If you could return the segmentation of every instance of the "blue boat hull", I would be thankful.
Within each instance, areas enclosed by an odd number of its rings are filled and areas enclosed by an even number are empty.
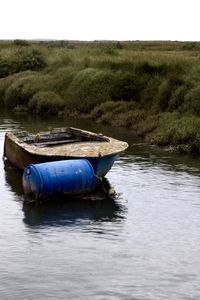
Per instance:
[[[91,164],[93,167],[94,171],[97,176],[101,178],[105,176],[112,167],[114,163],[115,159],[116,161],[117,156],[116,154],[112,154],[114,155],[110,155],[96,158],[86,158]]]

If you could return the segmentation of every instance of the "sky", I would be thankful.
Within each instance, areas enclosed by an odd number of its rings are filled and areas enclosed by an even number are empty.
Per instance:
[[[167,40],[196,41],[200,41],[200,19],[199,15],[200,9],[200,0],[0,0],[0,39],[49,39],[72,40]]]

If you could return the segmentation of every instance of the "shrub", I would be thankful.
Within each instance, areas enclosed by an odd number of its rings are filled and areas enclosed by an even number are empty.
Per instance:
[[[120,106],[122,102],[118,101],[119,102],[115,101],[117,102],[111,101],[107,101],[103,103],[102,103],[94,108],[91,113],[91,117],[96,119],[100,118],[103,114],[114,111],[114,110]]]
[[[152,76],[153,75],[162,75],[162,76],[166,75],[169,70],[169,68],[167,64],[165,63],[156,64],[152,64],[147,61],[143,61],[145,62],[140,62],[136,65],[135,70],[137,73],[144,74],[144,73],[148,74]]]
[[[171,112],[180,108],[184,102],[185,94],[187,93],[188,89],[188,87],[183,85],[180,86],[178,86],[174,91],[173,90],[171,96],[168,103],[168,110],[171,111]]]
[[[136,107],[136,103],[133,102],[133,103],[121,101],[108,101],[104,103],[103,103],[96,107],[94,109],[91,114],[92,117],[97,119],[99,123],[100,122],[117,126],[129,127],[135,124],[137,124],[144,118],[145,114],[144,110],[137,109]]]
[[[159,86],[161,85],[163,78],[157,75],[155,76],[150,77],[148,81],[144,87],[144,88],[141,92],[141,106],[146,109],[150,110],[152,106],[155,101],[156,95],[158,94]]]
[[[196,42],[186,42],[188,43],[184,43],[182,47],[183,51],[184,50],[190,51],[189,50],[191,51],[192,50],[199,50],[199,48],[200,48],[198,43]]]
[[[49,79],[48,79],[51,84],[51,85],[48,86],[48,89],[52,89],[55,92],[63,96],[64,97],[67,92],[69,86],[73,79],[76,72],[73,67],[69,66],[70,67],[63,67],[56,70],[51,74],[49,74]]]
[[[42,52],[37,49],[27,48],[19,48],[21,49],[16,48],[18,49],[9,53],[8,51],[8,55],[0,58],[0,78],[5,77],[12,74],[28,70],[38,71],[46,67],[46,63],[44,58]]]
[[[110,99],[110,90],[112,85],[113,77],[112,73],[110,71],[94,69],[93,68],[89,68],[81,71],[77,73],[74,77],[72,82],[69,87],[68,93],[66,96],[66,106],[70,111],[74,111],[86,113],[90,112],[95,106]]]
[[[116,114],[115,113],[112,119],[112,125],[117,126],[129,127],[133,126],[137,128],[138,124],[143,120],[144,120],[145,116],[146,116],[146,112],[144,110],[136,109],[135,110],[123,112],[123,113]]]
[[[6,76],[10,74],[15,72],[13,71],[14,72],[10,71],[12,70],[12,62],[8,61],[5,60],[0,58],[0,78],[6,77]]]
[[[97,121],[105,124],[108,124],[114,126],[130,127],[132,126],[137,127],[138,123],[144,119],[146,114],[145,111],[137,109],[132,111],[120,112],[116,113],[114,109],[114,111],[107,112],[101,116]]]
[[[6,79],[2,78],[1,80],[0,78],[0,101],[3,105],[4,101],[5,93],[7,89],[11,84],[12,83],[12,79],[10,78],[8,79],[7,77]]]
[[[155,114],[157,115],[150,115],[148,116],[140,122],[138,127],[137,130],[137,134],[140,136],[144,137],[146,136],[155,130],[158,126],[159,121],[160,117],[160,114]]]
[[[164,111],[168,110],[169,104],[170,99],[173,93],[183,82],[182,80],[176,77],[168,77],[170,78],[166,79],[160,84],[157,95],[156,96],[155,109],[156,107],[158,111]]]
[[[51,91],[41,91],[37,93],[31,98],[31,99],[28,104],[28,109],[33,112],[37,114],[42,113],[56,114],[61,110],[64,108],[65,104],[61,97],[57,94]]]
[[[124,47],[124,46],[121,42],[117,41],[119,42],[116,42],[115,47],[119,50],[123,49]]]
[[[5,95],[8,88],[10,88],[13,83],[20,79],[24,78],[33,77],[35,74],[35,72],[29,71],[24,71],[26,72],[17,73],[13,75],[3,78],[0,79],[0,97],[1,101],[5,102]]]
[[[17,39],[13,41],[14,45],[19,46],[28,46],[31,44],[26,40]]]
[[[147,83],[148,77],[147,75],[143,74],[143,76],[139,76],[138,77],[136,73],[117,71],[114,75],[114,79],[111,92],[111,99],[114,100],[132,101],[136,101],[139,102],[141,93],[146,83]]]
[[[163,146],[171,145],[175,147],[175,149],[184,152],[200,152],[200,133],[199,135],[200,118],[192,116],[182,116],[172,113],[168,113],[166,114],[162,114],[159,119],[156,129],[147,136],[147,140],[153,144],[157,144]]]
[[[15,59],[13,63],[15,64],[16,72],[28,70],[35,70],[37,71],[43,69],[45,66],[46,68],[46,63],[42,53],[40,50],[36,49],[29,48],[24,50],[19,50],[14,58]]]
[[[6,106],[12,108],[13,108],[18,105],[28,105],[28,103],[30,99],[33,95],[39,91],[46,91],[53,88],[54,87],[52,77],[49,75],[38,74],[37,72],[33,72],[29,71],[27,72],[19,73],[3,79],[7,84],[7,88],[4,92],[4,101]]]
[[[74,49],[75,47],[73,44],[68,41],[63,40],[60,40],[56,41],[52,41],[48,42],[48,47],[53,48],[61,48],[70,49]]]
[[[137,109],[137,103],[135,102],[116,101],[115,101],[107,101],[103,103],[102,103],[94,108],[90,115],[93,115],[95,117],[102,115],[107,112],[111,112],[118,113],[125,112],[131,110]]]
[[[104,55],[102,56],[98,55],[93,64],[94,67],[102,69],[108,69],[114,71],[120,71],[120,70],[124,72],[133,72],[133,71],[135,67],[135,61],[134,63],[131,59],[125,58],[121,58],[117,56],[112,56]]]
[[[46,58],[47,66],[47,71],[54,72],[58,69],[61,68],[66,67],[70,65],[73,65],[74,67],[74,63],[72,55],[71,55],[64,49],[52,49],[48,54]]]
[[[182,106],[182,110],[185,111],[189,111],[193,114],[200,116],[200,85],[197,86],[189,91],[185,96],[184,99],[184,105]]]
[[[12,109],[18,105],[27,105],[30,98],[35,92],[36,90],[30,85],[29,84],[32,78],[32,76],[26,76],[28,77],[23,77],[16,80],[9,86],[5,92],[4,102],[6,106],[12,108]]]

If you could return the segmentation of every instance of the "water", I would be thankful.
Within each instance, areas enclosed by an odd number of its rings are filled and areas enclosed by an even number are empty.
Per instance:
[[[83,200],[54,202],[35,206],[24,202],[24,198],[21,183],[21,174],[8,164],[1,161],[0,184],[1,199],[0,220],[0,299],[81,299],[114,300],[119,299],[142,300],[175,299],[195,300],[200,299],[200,192],[200,161],[198,157],[194,158],[172,154],[146,145],[132,139],[132,133],[127,130],[95,126],[89,121],[68,120],[64,124],[62,119],[53,119],[27,118],[23,115],[13,116],[0,113],[0,133],[1,157],[3,152],[3,143],[5,131],[25,128],[32,131],[43,130],[49,127],[71,125],[102,132],[128,141],[130,145],[129,149],[119,157],[107,178],[117,193],[116,199],[99,199],[91,201]]]

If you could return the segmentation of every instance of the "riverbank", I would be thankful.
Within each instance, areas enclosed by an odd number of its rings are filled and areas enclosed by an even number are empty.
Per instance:
[[[90,116],[94,121],[115,126],[123,126],[131,129],[137,135],[143,138],[148,142],[162,146],[169,146],[180,152],[195,153],[200,154],[200,135],[198,131],[200,123],[200,87],[199,82],[200,58],[200,43],[188,42],[82,42],[59,41],[35,42],[16,40],[11,42],[5,41],[0,42],[0,103],[2,107],[13,111],[40,114],[55,114],[69,116]]]

